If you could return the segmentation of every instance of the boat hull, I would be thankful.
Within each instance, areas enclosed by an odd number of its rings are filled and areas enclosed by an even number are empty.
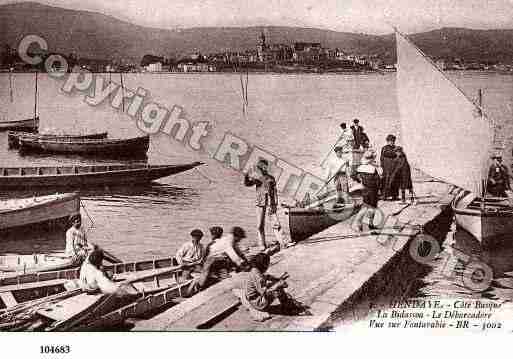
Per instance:
[[[290,237],[293,241],[298,242],[306,239],[336,224],[346,220],[357,213],[361,207],[361,202],[356,202],[341,208],[324,208],[320,207],[310,208],[297,208],[293,207],[286,210],[288,216]]]
[[[27,153],[45,153],[89,155],[115,157],[136,157],[145,156],[149,148],[150,136],[144,136],[135,138],[119,140],[107,139],[40,139],[23,136],[19,138],[20,151]]]
[[[499,244],[501,240],[508,236],[513,236],[513,208],[505,205],[499,205],[495,203],[487,203],[484,209],[473,206],[462,207],[460,204],[462,199],[454,201],[453,208],[457,225],[472,235],[480,242],[482,246],[489,247]]]
[[[12,130],[30,132],[37,132],[39,125],[39,117],[35,117],[35,118],[23,120],[13,121],[4,121],[0,122],[0,131],[5,131]]]
[[[106,139],[108,135],[107,132],[87,134],[85,135],[63,135],[41,134],[31,134],[27,132],[9,131],[8,136],[8,144],[9,148],[14,149],[19,148],[20,143],[19,142],[19,137],[25,137],[38,140],[40,139],[44,140],[45,139],[60,140],[65,141],[69,140],[92,139]]]
[[[29,201],[27,205],[23,205],[19,208],[0,209],[0,231],[10,230],[31,225],[44,223],[68,217],[80,213],[80,197],[78,193],[69,193],[71,194],[45,196],[36,198],[34,201]]]
[[[72,166],[52,167],[0,168],[0,189],[24,189],[38,187],[66,187],[81,188],[99,186],[108,186],[131,185],[148,183],[160,178],[165,177],[190,170],[202,164],[201,162],[196,162],[192,163],[179,165],[124,165],[102,166]]]
[[[0,256],[0,271],[5,272],[32,273],[36,272],[53,271],[69,268],[77,265],[76,259],[70,256],[66,256],[62,253],[53,255],[44,254],[22,255],[4,255]]]

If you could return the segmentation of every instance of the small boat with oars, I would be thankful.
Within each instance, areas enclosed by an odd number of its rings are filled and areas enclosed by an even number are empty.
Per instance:
[[[290,206],[282,205],[285,209],[285,213],[288,218],[290,237],[295,243],[306,239],[338,223],[345,221],[357,213],[360,209],[362,205],[361,197],[352,197],[352,201],[342,206],[335,205],[336,200],[336,196],[331,196],[306,206]]]
[[[95,139],[73,138],[38,138],[31,136],[22,136],[18,138],[20,151],[24,153],[44,153],[89,155],[113,157],[137,157],[146,156],[149,146],[150,139],[149,135],[125,139]]]
[[[204,163],[198,162],[194,162],[184,164],[172,165],[127,164],[119,165],[94,165],[60,166],[20,167],[6,167],[0,168],[0,190],[6,189],[10,190],[15,189],[28,189],[46,187],[63,187],[84,188],[98,186],[109,186],[132,185],[149,183],[157,179],[190,170]]]
[[[14,149],[19,148],[19,137],[25,137],[30,138],[34,140],[52,140],[65,141],[70,140],[93,139],[106,139],[109,133],[104,132],[85,134],[62,134],[40,133],[31,133],[19,131],[8,131],[8,147]]]
[[[193,279],[182,279],[183,266],[173,266],[163,268],[133,272],[127,272],[123,275],[113,277],[118,286],[118,290],[114,294],[88,293],[73,290],[79,283],[75,280],[67,283],[65,291],[49,296],[46,300],[42,298],[11,307],[0,315],[0,329],[3,325],[4,330],[31,330],[64,331],[90,329],[98,327],[110,327],[120,323],[128,318],[142,315],[173,303],[173,299],[181,298]],[[64,298],[56,300],[54,299],[60,295]],[[73,295],[67,294],[73,291]]]
[[[37,132],[39,124],[39,117],[34,118],[19,120],[14,120],[0,121],[0,131],[7,131],[9,130],[29,132]]]
[[[81,290],[76,291],[81,268],[76,267],[48,272],[26,273],[6,273],[0,274],[0,329],[16,324],[18,314],[43,304],[47,305],[81,293]],[[173,257],[165,257],[148,260],[123,262],[105,265],[103,270],[118,282],[138,275],[151,273],[176,268],[176,263]],[[177,269],[175,276],[181,273],[182,269]]]
[[[57,194],[27,198],[13,199],[4,200],[0,202],[0,232],[38,224],[58,221],[80,213],[80,197],[78,193],[67,193],[63,194]]]

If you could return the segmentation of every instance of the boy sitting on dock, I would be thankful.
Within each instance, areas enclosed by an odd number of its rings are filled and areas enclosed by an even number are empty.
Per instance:
[[[281,309],[288,314],[299,314],[305,311],[304,307],[290,297],[284,290],[287,286],[285,279],[289,276],[286,272],[279,278],[266,274],[270,264],[270,258],[268,254],[264,253],[259,253],[252,258],[250,262],[251,268],[248,277],[243,286],[242,290],[235,290],[234,294],[240,298],[242,305],[248,309],[254,320],[261,321],[271,318],[269,313],[272,304],[276,299],[279,301]]]
[[[204,259],[205,255],[205,250],[203,246],[200,242],[203,236],[203,232],[199,229],[195,229],[190,232],[191,237],[191,241],[184,243],[175,254],[175,258],[178,265],[184,266],[182,277],[185,279],[191,279],[191,272],[196,271],[201,271],[201,263]]]

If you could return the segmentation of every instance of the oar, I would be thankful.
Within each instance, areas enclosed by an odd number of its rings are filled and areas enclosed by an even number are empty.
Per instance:
[[[115,264],[124,262],[122,260],[115,256],[110,252],[102,248],[103,256],[104,254],[104,259],[109,262]]]

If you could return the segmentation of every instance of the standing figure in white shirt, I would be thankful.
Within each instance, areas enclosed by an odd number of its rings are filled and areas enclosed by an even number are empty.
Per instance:
[[[344,157],[343,146],[338,146],[334,149],[336,156],[331,158],[327,164],[325,172],[325,177],[328,185],[326,186],[328,195],[332,186],[328,186],[330,182],[334,183],[337,196],[336,206],[341,206],[348,202],[348,198],[349,186],[348,181],[350,174],[350,162]]]

